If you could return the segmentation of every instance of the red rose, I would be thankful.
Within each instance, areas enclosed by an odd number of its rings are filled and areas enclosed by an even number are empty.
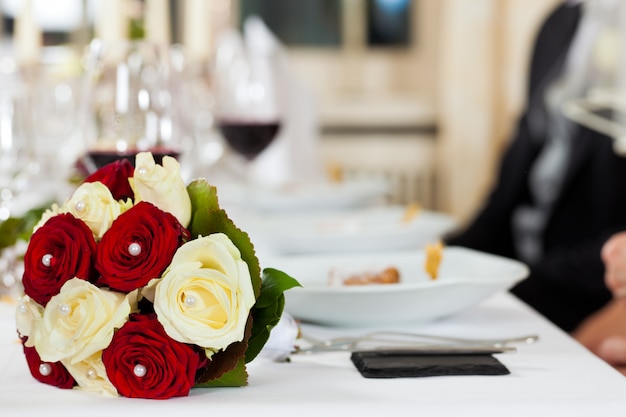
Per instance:
[[[104,235],[97,248],[95,267],[101,275],[99,283],[108,286],[112,289],[124,292],[128,292],[146,285],[151,279],[159,277],[169,265],[174,254],[183,241],[188,239],[189,234],[173,215],[159,209],[150,203],[140,202],[118,217]]]
[[[200,362],[199,354],[190,346],[171,339],[166,333],[154,314],[148,316],[133,315],[127,323],[115,333],[109,346],[103,350],[102,357],[109,379],[122,396],[137,398],[164,399],[180,396],[187,396],[194,383],[195,374]]]
[[[56,295],[65,282],[75,277],[86,280],[95,279],[95,270],[93,266],[93,259],[96,249],[96,244],[92,232],[86,224],[70,214],[60,214],[51,218],[31,236],[24,258],[24,267],[23,282],[25,293],[38,303],[45,306],[52,296]]]
[[[88,177],[84,182],[95,182],[99,181],[105,185],[111,192],[113,196],[116,200],[125,200],[129,198],[134,199],[134,193],[128,180],[134,173],[134,168],[130,161],[126,159],[120,159],[99,169]]]
[[[23,348],[29,369],[33,377],[40,382],[60,388],[67,389],[71,388],[76,385],[76,381],[74,379],[64,366],[59,362],[51,363],[42,361],[39,355],[34,347],[27,347],[23,344]]]

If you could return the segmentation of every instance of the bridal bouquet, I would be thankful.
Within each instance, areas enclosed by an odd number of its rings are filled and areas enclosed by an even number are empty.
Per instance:
[[[31,374],[37,381],[63,388],[76,388],[111,395],[160,399],[187,395],[192,387],[242,386],[247,384],[246,364],[259,353],[281,316],[284,304],[284,291],[300,284],[283,272],[269,268],[261,270],[248,235],[237,228],[218,204],[216,189],[204,180],[196,180],[186,187],[180,174],[180,166],[174,158],[164,157],[162,165],[156,164],[151,153],[139,153],[134,167],[127,160],[120,160],[104,167],[86,179],[62,206],[52,205],[35,227],[24,256],[23,295],[19,301],[16,314],[17,327]]]

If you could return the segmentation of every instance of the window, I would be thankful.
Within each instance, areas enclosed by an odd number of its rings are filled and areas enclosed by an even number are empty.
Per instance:
[[[284,44],[290,46],[303,47],[342,47],[353,39],[348,40],[346,34],[356,34],[361,44],[370,47],[407,47],[411,41],[411,5],[417,0],[361,0],[355,1],[339,0],[239,0],[239,21],[240,25],[249,15],[258,15]]]
[[[367,42],[368,46],[378,47],[391,46],[389,47],[407,46],[410,41],[410,18],[411,12],[410,8],[411,4],[411,0],[367,0]]]
[[[340,46],[342,41],[342,19],[341,0],[241,0],[240,7],[240,22],[250,15],[259,15],[281,41],[288,45],[297,46]]]

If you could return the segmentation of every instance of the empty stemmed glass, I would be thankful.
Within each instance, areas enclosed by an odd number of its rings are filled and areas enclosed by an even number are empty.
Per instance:
[[[1,56],[0,61],[0,222],[15,214],[16,206],[18,199],[27,189],[33,173],[31,172],[33,165],[32,151],[31,122],[28,103],[24,99],[24,90],[15,60],[8,56]]]

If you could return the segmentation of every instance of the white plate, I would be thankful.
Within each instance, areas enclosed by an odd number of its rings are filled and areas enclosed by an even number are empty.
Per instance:
[[[455,227],[457,223],[450,215],[423,210],[409,221],[403,219],[406,208],[399,206],[383,206],[360,209],[317,213],[300,213],[276,216],[266,216],[248,227],[257,242],[278,253],[288,254],[307,253],[328,253],[357,252],[381,250],[422,249],[426,243],[433,243]]]
[[[428,321],[452,315],[478,303],[494,293],[507,290],[528,276],[528,268],[521,262],[459,247],[445,247],[438,277],[434,282],[424,272],[425,253],[418,251],[372,254],[291,256],[275,258],[264,264],[284,271],[300,281],[303,287],[290,289],[286,294],[286,311],[296,318],[304,321],[337,326],[359,326]],[[328,284],[330,270],[334,268],[358,268],[379,267],[394,266],[400,271],[400,283],[396,284],[356,286],[332,286]]]
[[[256,188],[251,196],[242,184],[226,184],[218,187],[218,198],[226,203],[245,204],[251,204],[258,210],[270,212],[327,210],[328,209],[342,209],[362,206],[383,200],[389,192],[389,184],[382,179],[356,179],[336,183],[330,182],[317,182],[292,184],[276,187]]]

